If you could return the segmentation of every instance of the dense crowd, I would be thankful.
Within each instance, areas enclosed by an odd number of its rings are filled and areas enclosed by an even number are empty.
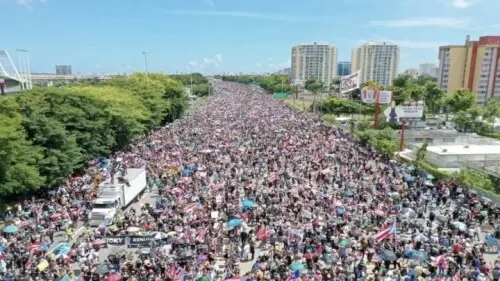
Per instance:
[[[129,150],[91,163],[87,175],[71,177],[65,185],[44,195],[44,199],[36,198],[17,204],[6,215],[7,226],[2,230],[0,272],[5,280],[175,280],[446,280],[500,280],[500,263],[496,263],[496,244],[499,209],[486,198],[479,198],[472,190],[462,189],[453,182],[435,182],[432,176],[412,167],[406,167],[378,154],[374,148],[362,145],[346,132],[305,113],[296,111],[267,95],[261,89],[224,82],[215,82],[217,94],[188,117],[173,123],[130,146]],[[149,189],[157,194],[155,202],[121,213],[113,226],[103,225],[84,233],[77,240],[72,230],[85,221],[100,181],[116,173],[116,169],[140,168],[147,167]],[[102,260],[99,255],[105,237],[131,234],[155,237],[150,243],[136,253],[118,249]]]

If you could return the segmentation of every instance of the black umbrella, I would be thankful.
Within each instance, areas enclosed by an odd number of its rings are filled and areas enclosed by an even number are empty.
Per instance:
[[[385,260],[390,261],[395,261],[397,260],[397,256],[396,255],[393,251],[389,250],[383,250],[380,255],[381,259],[385,261]]]

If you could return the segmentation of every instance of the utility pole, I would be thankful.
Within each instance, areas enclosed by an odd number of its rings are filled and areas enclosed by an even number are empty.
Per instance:
[[[149,76],[148,65],[147,56],[148,52],[144,50],[143,52],[142,50],[143,57],[144,55],[145,69],[146,75]]]
[[[190,75],[190,94],[193,95],[193,81],[192,72]]]
[[[404,137],[406,126],[406,122],[404,120],[402,121],[401,130],[400,139],[399,150],[401,153],[404,149],[404,145],[405,137]]]
[[[295,109],[296,107],[296,100],[298,97],[298,85],[296,85],[294,89],[293,98],[293,105]]]

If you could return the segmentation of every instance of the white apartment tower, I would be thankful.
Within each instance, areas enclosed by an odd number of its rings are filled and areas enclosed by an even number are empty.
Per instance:
[[[351,73],[360,72],[360,84],[369,81],[373,81],[380,85],[386,87],[391,85],[393,79],[397,76],[398,72],[400,55],[400,49],[398,45],[386,43],[374,43],[370,42],[352,50],[351,63]]]
[[[328,45],[327,43],[319,43],[315,42],[311,44],[296,45],[292,48],[291,69],[291,76],[292,80],[304,82],[309,79],[313,79],[321,81],[327,85],[336,77],[338,51],[336,47]]]
[[[425,64],[420,64],[419,69],[419,74],[421,75],[425,75],[433,77],[437,77],[438,72],[438,68],[436,64],[430,63],[423,63]]]

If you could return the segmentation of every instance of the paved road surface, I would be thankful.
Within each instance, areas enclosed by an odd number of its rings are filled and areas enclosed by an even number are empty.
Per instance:
[[[155,199],[158,195],[158,191],[155,187],[151,192],[147,192],[147,188],[143,195],[140,199],[135,201],[128,206],[124,211],[127,211],[133,208],[139,213],[141,206],[147,203],[154,204]],[[140,248],[128,248],[125,246],[107,246],[109,247],[99,250],[99,259],[101,263],[105,261],[110,254],[117,250],[124,250],[128,252],[135,252]],[[76,241],[76,239],[82,231],[87,231],[96,229],[92,227],[84,226],[80,224],[74,234],[72,243]],[[52,246],[51,249],[55,248],[59,242],[65,242],[64,237],[64,233],[62,232],[56,234],[55,241]],[[79,273],[79,263],[73,264],[73,269],[77,276]]]

